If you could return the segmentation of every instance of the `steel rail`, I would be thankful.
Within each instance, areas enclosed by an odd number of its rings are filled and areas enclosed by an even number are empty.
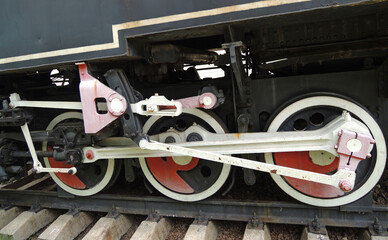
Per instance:
[[[152,197],[148,196],[144,197],[139,196],[135,197],[109,194],[101,194],[90,197],[75,197],[71,196],[59,197],[57,192],[53,192],[29,190],[21,191],[16,190],[2,189],[0,192],[0,203],[6,206],[13,205],[17,206],[45,208],[69,210],[76,209],[81,211],[102,212],[110,212],[113,210],[124,214],[155,215],[169,217],[198,218],[205,219],[239,221],[248,221],[254,219],[267,223],[274,223],[302,225],[307,225],[316,220],[322,225],[326,226],[347,227],[367,228],[376,224],[376,218],[381,226],[388,228],[388,205],[365,205],[366,209],[351,205],[339,207],[323,208],[306,205],[298,203],[258,201],[214,200],[206,200],[198,202],[179,202],[163,197]]]

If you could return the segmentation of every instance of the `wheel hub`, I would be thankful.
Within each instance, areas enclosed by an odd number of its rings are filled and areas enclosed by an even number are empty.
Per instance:
[[[173,156],[172,158],[174,162],[178,165],[184,166],[185,165],[189,164],[193,159],[192,157],[188,156]]]
[[[325,151],[309,151],[309,156],[312,162],[316,165],[322,166],[326,166],[331,165],[335,160],[336,158],[337,157],[332,154]]]

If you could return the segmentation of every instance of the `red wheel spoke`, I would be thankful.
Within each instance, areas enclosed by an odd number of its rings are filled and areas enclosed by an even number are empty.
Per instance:
[[[339,158],[335,158],[331,164],[325,166],[321,166],[313,163],[309,156],[309,152],[303,151],[305,152],[291,152],[275,153],[274,156],[276,164],[292,168],[326,174],[337,170],[339,162]],[[290,177],[283,177],[291,186],[300,191],[311,196],[323,198],[330,198],[335,197],[342,196],[344,193],[335,187],[323,184],[311,182],[305,180],[297,179]]]
[[[151,172],[154,176],[161,184],[170,189],[177,192],[184,193],[192,193],[195,191],[179,176],[178,171],[188,171],[196,167],[198,163],[199,159],[193,157],[189,164],[184,165],[180,165],[174,162],[173,157],[167,157],[166,161],[159,157],[152,157],[146,159],[148,167]]]

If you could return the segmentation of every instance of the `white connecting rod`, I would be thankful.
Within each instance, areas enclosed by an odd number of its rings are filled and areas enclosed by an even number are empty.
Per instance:
[[[168,136],[173,136],[177,139],[186,139],[186,136],[193,132],[198,133],[203,137],[203,141],[177,143],[176,146],[220,154],[244,154],[274,152],[316,151],[326,151],[337,157],[338,154],[334,147],[338,141],[338,132],[343,129],[365,134],[369,134],[368,129],[361,123],[354,119],[347,119],[346,115],[338,117],[321,129],[312,131],[286,132],[270,132],[231,134],[219,134],[211,133],[198,126],[192,126],[184,132],[179,133],[175,132],[167,132],[156,135],[150,136],[150,139],[159,142],[163,142]],[[90,157],[84,158],[83,163],[91,163],[100,159],[121,158],[160,157],[186,155],[179,152],[168,152],[164,150],[154,149],[141,149],[135,145],[129,146],[128,139],[122,138],[110,138],[99,143],[100,147],[83,147],[84,155]]]
[[[336,151],[339,131],[344,129],[362,134],[370,135],[368,129],[361,123],[356,120],[352,120],[348,113],[344,113],[343,115],[335,119],[323,128],[315,131],[293,132],[257,133],[235,134],[213,134],[195,126],[190,128],[184,132],[168,131],[159,135],[151,136],[152,139],[162,140],[169,136],[173,136],[178,139],[183,138],[192,132],[199,133],[204,137],[204,141],[193,142],[189,142],[178,144],[166,144],[151,140],[149,141],[144,139],[139,142],[140,149],[136,147],[106,147],[100,148],[84,147],[85,156],[84,163],[93,162],[99,159],[116,158],[154,157],[171,156],[190,156],[217,162],[270,173],[330,185],[340,189],[340,183],[345,181],[354,187],[356,173],[348,168],[340,169],[334,174],[330,175],[322,174],[296,169],[230,156],[222,155],[223,154],[238,154],[272,152],[309,151],[326,151],[338,156]],[[109,145],[117,140],[107,140],[106,144]],[[371,152],[373,144],[366,146]]]
[[[246,159],[229,156],[182,147],[170,144],[166,144],[152,141],[148,142],[147,140],[140,140],[139,146],[144,149],[165,151],[172,153],[178,153],[184,155],[195,157],[225,164],[228,164],[240,167],[286,176],[329,185],[339,188],[340,181],[346,180],[354,184],[356,173],[347,169],[341,169],[332,175],[327,175],[296,169],[275,165],[260,162]]]

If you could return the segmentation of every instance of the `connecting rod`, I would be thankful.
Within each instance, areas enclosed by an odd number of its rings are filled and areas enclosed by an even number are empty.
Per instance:
[[[331,185],[344,191],[349,191],[353,189],[356,175],[355,171],[359,162],[370,155],[374,142],[367,128],[360,122],[351,119],[350,114],[345,112],[342,116],[337,118],[323,128],[315,131],[263,133],[229,134],[219,134],[207,133],[202,129],[205,140],[197,142],[188,142],[180,144],[168,144],[146,139],[140,140],[139,147],[105,147],[101,148],[85,147],[84,152],[86,157],[84,163],[93,162],[99,159],[114,158],[128,158],[174,156],[190,156],[231,165],[309,181]],[[225,155],[222,154],[235,154],[300,151],[319,151],[328,151],[339,158],[339,167],[336,173],[332,175],[322,174],[296,169]],[[184,133],[168,132],[150,137],[158,140],[172,136],[179,138],[201,129],[195,126]]]
[[[150,139],[156,142],[166,142],[167,137],[172,136],[176,139],[186,139],[187,136],[193,133],[200,134],[204,141],[186,142],[179,141],[173,145],[191,149],[220,154],[244,154],[274,152],[316,151],[323,151],[328,152],[335,156],[339,156],[335,147],[339,138],[338,133],[343,129],[362,134],[369,135],[368,129],[361,123],[354,119],[350,119],[350,115],[344,114],[338,117],[321,129],[312,131],[286,132],[274,132],[218,134],[208,132],[199,126],[193,126],[182,132],[172,131],[150,136]],[[83,160],[83,163],[91,163],[100,159],[119,158],[158,157],[175,156],[188,155],[180,152],[171,152],[163,150],[142,148],[132,143],[126,139],[122,138],[109,138],[99,143],[99,147],[83,147],[84,155],[90,157]],[[117,146],[123,144],[125,146]]]

